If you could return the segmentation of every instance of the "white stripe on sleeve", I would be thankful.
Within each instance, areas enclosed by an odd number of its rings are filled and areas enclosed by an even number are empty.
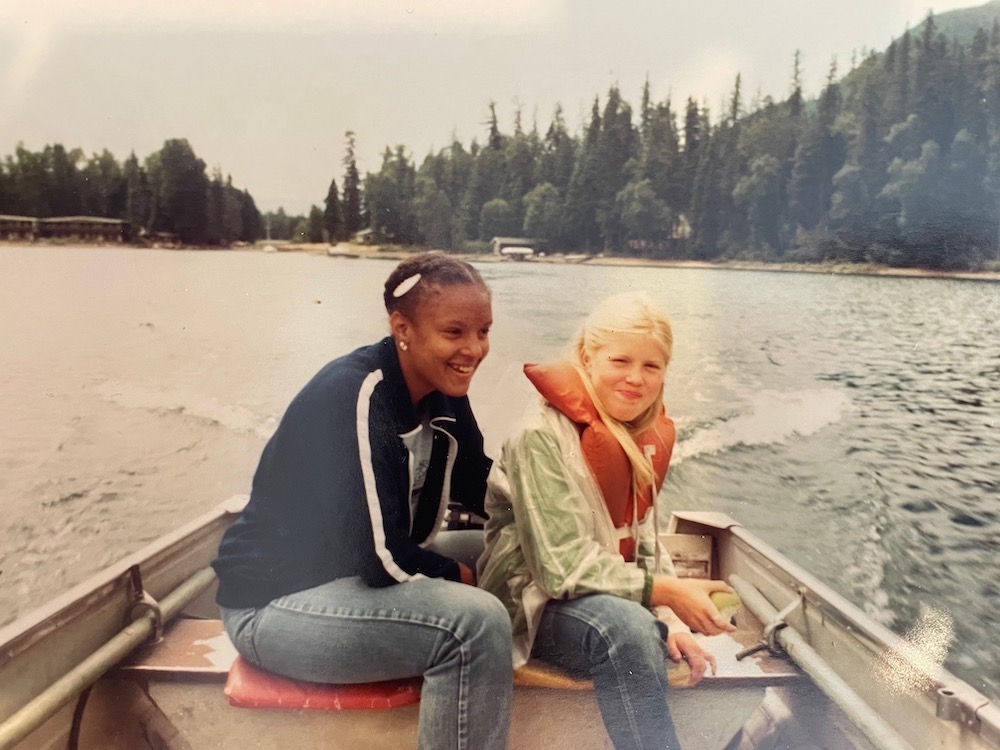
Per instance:
[[[383,519],[373,467],[369,431],[370,400],[375,387],[384,379],[381,370],[376,370],[368,375],[360,388],[357,405],[357,431],[360,461],[367,503],[373,532],[375,551],[387,573],[399,582],[427,578],[422,574],[409,574],[396,563],[386,545],[386,539]]]

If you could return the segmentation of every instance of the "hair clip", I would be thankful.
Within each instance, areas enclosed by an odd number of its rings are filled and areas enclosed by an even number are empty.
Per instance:
[[[405,279],[396,286],[392,293],[393,298],[400,298],[414,288],[421,278],[421,273],[415,273]]]

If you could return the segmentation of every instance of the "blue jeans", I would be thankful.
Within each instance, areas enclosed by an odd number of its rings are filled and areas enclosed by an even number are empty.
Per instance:
[[[592,679],[604,724],[616,750],[630,748],[648,750],[680,747],[666,701],[667,687],[665,628],[643,605],[610,595],[594,594],[571,600],[551,601],[546,604],[532,651],[533,656],[561,668],[578,677]]]
[[[338,580],[278,598],[261,608],[221,610],[226,630],[240,654],[250,662],[276,674],[312,682],[357,683],[424,675],[419,712],[419,747],[423,750],[506,750],[512,690],[511,635],[509,615],[497,598],[475,587],[439,579],[416,580],[384,588],[370,588],[357,577]]]

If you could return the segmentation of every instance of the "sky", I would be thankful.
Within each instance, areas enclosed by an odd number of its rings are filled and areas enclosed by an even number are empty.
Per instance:
[[[782,100],[790,90],[794,54],[799,50],[806,97],[817,96],[834,58],[841,74],[866,50],[881,50],[906,29],[920,23],[927,15],[982,4],[972,0],[397,0],[0,0],[0,157],[13,153],[18,142],[35,151],[55,142],[91,154],[107,148],[122,162],[133,150],[141,160],[172,138],[187,138],[200,158],[252,193],[260,209],[302,213],[323,202],[332,178],[342,185],[346,130],[355,131],[360,172],[378,171],[385,148],[403,144],[416,162],[457,140],[484,142],[490,102],[495,102],[502,132],[511,132],[517,110],[525,127],[546,130],[558,103],[572,131],[580,132],[596,95],[602,103],[613,84],[636,109],[647,76],[655,102],[670,98],[680,113],[690,96],[717,114],[740,73],[745,103],[763,95]]]

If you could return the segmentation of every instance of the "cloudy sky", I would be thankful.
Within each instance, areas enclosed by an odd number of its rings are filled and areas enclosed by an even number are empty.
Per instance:
[[[122,161],[132,150],[142,159],[170,138],[186,137],[201,158],[249,190],[262,210],[284,209],[298,214],[323,201],[332,176],[342,183],[345,130],[356,131],[361,173],[378,169],[383,148],[404,143],[417,161],[457,137],[467,145],[475,137],[482,143],[489,102],[495,101],[503,130],[509,132],[518,107],[527,128],[535,119],[543,132],[559,102],[572,129],[579,130],[593,99],[615,84],[635,107],[647,75],[656,101],[670,97],[679,109],[690,95],[717,113],[738,72],[742,76],[746,101],[758,94],[781,98],[788,94],[794,53],[800,49],[807,97],[817,95],[833,58],[843,73],[864,49],[882,49],[908,26],[916,26],[927,14],[982,4],[971,0],[431,0],[1,0],[0,5],[0,155],[11,154],[20,141],[33,150],[55,142],[90,153],[107,148]]]

